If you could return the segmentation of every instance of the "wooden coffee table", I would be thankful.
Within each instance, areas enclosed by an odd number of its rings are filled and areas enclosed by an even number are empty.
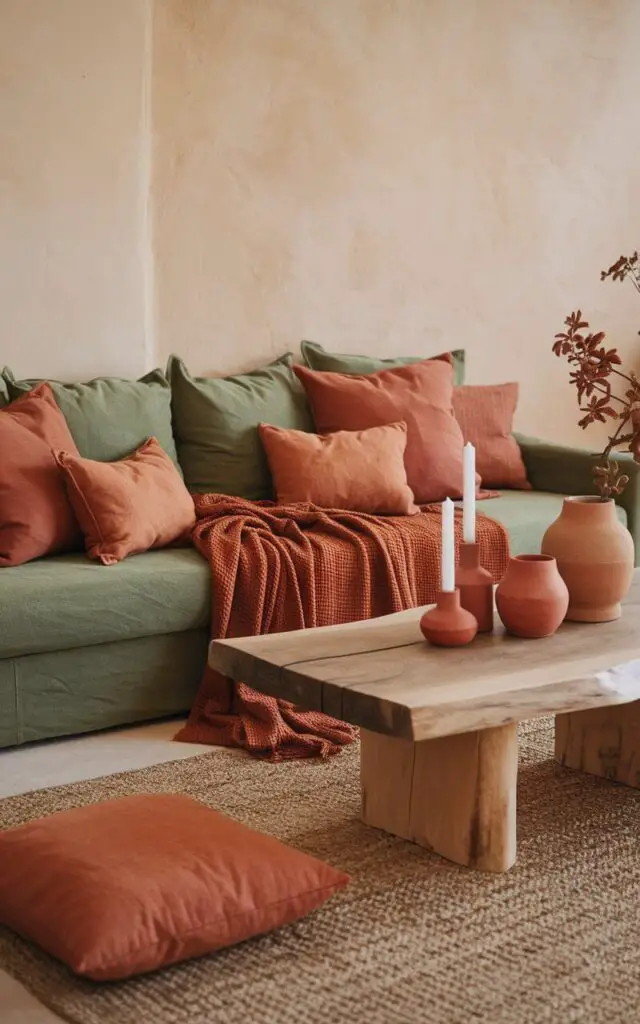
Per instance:
[[[516,861],[517,722],[550,713],[556,713],[555,755],[560,764],[640,788],[640,574],[638,569],[620,621],[593,625],[565,623],[554,637],[542,640],[521,640],[507,636],[501,627],[461,649],[438,649],[424,642],[418,626],[422,608],[358,623],[210,643],[210,666],[266,693],[286,699],[306,708],[319,710],[361,727],[362,816],[365,823],[419,844],[459,864],[488,871],[505,871]]]

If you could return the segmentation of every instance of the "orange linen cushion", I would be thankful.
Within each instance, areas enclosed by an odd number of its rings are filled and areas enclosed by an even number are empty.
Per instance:
[[[519,387],[516,382],[496,385],[462,386],[455,389],[453,395],[453,406],[456,419],[460,425],[465,442],[470,442],[476,447],[476,467],[484,484],[490,487],[501,487],[517,489],[531,489],[519,446],[512,434],[513,421],[518,401]]]
[[[63,475],[57,465],[52,449],[63,447],[74,454],[78,451],[63,415],[56,403],[50,385],[42,383],[26,395],[0,410],[0,566],[16,566],[44,555],[81,548],[82,540],[79,527],[65,490]]]
[[[408,483],[418,504],[461,497],[463,484],[463,436],[452,411],[453,371],[450,361],[428,360],[419,363],[381,371],[365,376],[348,375],[324,371],[314,371],[298,365],[293,366],[306,391],[318,432],[323,434],[343,430],[362,430],[396,421],[404,421],[407,426],[407,440],[405,462]]]
[[[51,815],[0,834],[0,923],[43,948],[77,973],[98,980],[121,979],[220,949],[296,920],[316,908],[349,881],[348,876],[326,864],[252,830],[188,797],[170,794],[145,794],[99,803]]]
[[[323,508],[338,509],[376,514],[401,515],[413,514],[419,511],[413,500],[413,494],[408,485],[404,459],[407,435],[406,424],[402,422],[356,431],[341,431],[327,435],[317,435],[263,424],[259,427],[279,504],[310,502]]]
[[[68,494],[85,537],[85,544],[88,555],[106,565],[114,564],[128,555],[166,546],[184,537],[196,521],[193,501],[177,469],[155,438],[151,438],[130,455],[114,463],[97,462],[64,452],[57,452],[58,462],[64,473]]]

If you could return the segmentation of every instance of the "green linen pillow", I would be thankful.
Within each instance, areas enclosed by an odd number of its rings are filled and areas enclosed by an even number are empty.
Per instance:
[[[170,357],[167,371],[172,387],[173,418],[179,458],[188,488],[197,493],[221,493],[253,500],[273,498],[273,489],[267,461],[259,436],[258,423],[311,432],[315,428],[303,388],[292,370],[293,357],[289,353],[281,359],[256,371],[225,377],[191,377],[182,360],[175,356]]]
[[[357,354],[342,354],[327,352],[320,344],[308,341],[302,341],[301,346],[302,355],[306,365],[310,368],[316,370],[358,375],[368,375],[384,369],[389,369],[421,362],[429,356],[402,357],[385,359]],[[454,385],[458,386],[464,384],[465,364],[465,350],[455,350],[451,352],[453,364]]]
[[[109,377],[95,379],[85,383],[65,383],[49,381],[57,403],[63,414],[82,457],[103,462],[116,461],[130,454],[150,437],[155,437],[166,453],[178,465],[177,453],[172,431],[170,385],[164,373],[157,368],[136,381]],[[36,386],[38,380],[16,380],[10,370],[5,369],[3,373],[11,399],[18,398]]]

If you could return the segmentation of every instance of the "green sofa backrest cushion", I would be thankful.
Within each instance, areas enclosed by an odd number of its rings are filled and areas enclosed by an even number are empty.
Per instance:
[[[289,354],[278,361],[258,370],[227,377],[192,377],[180,358],[171,355],[167,372],[171,383],[174,428],[179,458],[187,485],[192,492],[227,494],[253,500],[271,499],[274,495],[267,460],[259,437],[258,424],[262,422],[286,428],[313,431],[313,422],[304,391],[292,369],[293,357]]]
[[[164,373],[157,368],[136,381],[109,377],[95,379],[85,383],[65,383],[50,381],[56,401],[64,416],[82,457],[109,463],[129,454],[153,435],[177,466],[177,453],[172,431],[170,385]],[[10,370],[4,369],[3,374],[12,400],[26,393],[37,384],[37,380],[16,380]]]
[[[310,368],[316,370],[358,375],[367,375],[383,370],[421,362],[430,356],[399,357],[394,359],[385,359],[359,354],[343,354],[328,352],[318,343],[307,341],[303,341],[300,346],[305,364]],[[451,354],[453,363],[454,385],[458,386],[464,384],[465,366],[465,350],[453,350]]]

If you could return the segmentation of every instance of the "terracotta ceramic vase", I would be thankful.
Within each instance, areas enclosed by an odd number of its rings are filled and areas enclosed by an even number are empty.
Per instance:
[[[634,565],[634,544],[631,535],[618,519],[613,500],[601,501],[598,497],[566,497],[559,517],[546,531],[542,544],[542,552],[555,556],[559,571],[569,590],[570,602],[566,618],[571,621],[602,622],[617,619],[621,614],[620,602],[630,588]]]
[[[492,576],[480,563],[480,552],[478,543],[462,542],[459,548],[459,564],[456,570],[455,579],[456,586],[460,592],[460,603],[462,608],[470,612],[476,618],[478,625],[478,633],[491,632],[493,628],[494,604],[493,583]]]
[[[464,645],[472,641],[476,635],[478,627],[477,621],[473,615],[461,607],[459,590],[449,592],[439,591],[436,600],[436,605],[425,612],[420,621],[420,628],[426,639],[436,646],[455,647]]]
[[[499,615],[509,633],[524,638],[543,638],[554,634],[565,617],[569,602],[569,595],[567,587],[560,575],[555,558],[549,555],[519,555],[511,558],[505,575],[496,592],[496,603]]]

